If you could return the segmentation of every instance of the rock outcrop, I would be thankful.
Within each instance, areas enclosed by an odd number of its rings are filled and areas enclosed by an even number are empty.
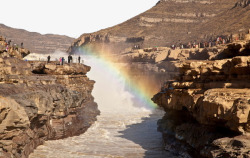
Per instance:
[[[201,60],[214,59],[219,53],[222,49],[222,48],[215,47],[207,48],[186,48],[182,49],[178,48],[174,50],[168,47],[159,47],[155,48],[148,48],[142,49],[132,50],[126,53],[122,54],[122,56],[120,56],[120,60],[128,62],[141,62],[158,63],[162,61],[184,60]],[[240,44],[240,48],[242,48]],[[240,53],[239,49],[238,52]],[[223,56],[222,53],[221,56]]]
[[[43,144],[45,140],[59,139],[77,135],[84,133],[96,119],[96,117],[99,113],[97,106],[91,93],[95,82],[89,79],[85,74],[90,71],[90,67],[82,64],[58,65],[54,62],[49,63],[43,62],[32,62],[24,61],[14,57],[8,57],[0,58],[0,157],[26,157],[39,145]]]
[[[168,79],[172,79],[165,83],[161,91],[153,97],[153,101],[165,109],[166,113],[164,118],[158,122],[160,130],[163,134],[166,146],[165,149],[176,153],[181,157],[240,157],[250,157],[250,100],[249,96],[250,92],[250,86],[249,82],[250,76],[250,56],[241,56],[233,57],[239,53],[239,51],[230,52],[231,43],[224,49],[217,56],[221,57],[221,60],[190,60],[164,61],[158,65],[168,74]],[[240,52],[244,52],[250,53],[248,47],[248,43],[246,43]],[[234,55],[229,57],[226,54]]]
[[[166,47],[156,47],[140,49],[131,49],[124,53],[118,57],[117,58],[122,61],[130,62],[134,63],[138,62],[151,63],[155,64],[160,63],[163,61],[167,61],[188,60],[216,60],[236,57],[237,56],[246,56],[250,55],[250,41],[249,43],[250,38],[250,34],[246,34],[244,37],[245,40],[238,40],[231,43],[227,43],[210,46],[202,47],[197,44],[197,48],[190,48],[184,47],[186,48],[177,47],[173,49],[174,48]]]

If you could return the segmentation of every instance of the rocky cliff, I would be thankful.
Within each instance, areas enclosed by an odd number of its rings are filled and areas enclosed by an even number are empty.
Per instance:
[[[104,54],[108,52],[113,53],[120,53],[125,51],[126,49],[131,48],[135,45],[139,45],[144,48],[156,46],[169,46],[173,44],[177,44],[198,41],[207,41],[216,39],[216,37],[224,35],[225,36],[229,36],[230,34],[241,35],[246,33],[250,25],[249,19],[250,12],[249,7],[249,0],[238,0],[238,2],[234,0],[160,0],[153,8],[119,25],[112,27],[90,34],[83,34],[73,43],[68,51],[73,52],[80,46],[86,47],[88,46],[105,50]]]
[[[165,149],[176,153],[181,157],[234,157],[241,157],[248,158],[250,154],[250,107],[249,100],[250,56],[237,56],[246,53],[250,53],[249,41],[237,47],[237,43],[229,44],[217,54],[214,58],[220,60],[185,60],[167,61],[161,62],[158,66],[165,70],[168,75],[168,80],[162,88],[160,92],[153,97],[153,101],[166,110],[166,115],[158,122],[159,126],[159,130],[163,133],[164,140],[166,145]]]
[[[66,36],[50,34],[42,35],[38,33],[34,32],[29,32],[25,30],[21,29],[17,29],[6,26],[2,24],[0,24],[0,33],[1,35],[6,37],[7,41],[11,39],[11,45],[16,44],[18,44],[20,48],[22,42],[23,43],[25,48],[29,49],[32,53],[37,53],[44,54],[53,53],[57,50],[63,51],[66,52],[71,43],[75,40],[74,39],[70,37]]]
[[[91,93],[94,83],[85,75],[91,68],[82,64],[60,65],[56,63],[34,62],[29,62],[21,60],[15,57],[6,57],[0,57],[0,157],[27,157],[37,146],[42,144],[47,140],[64,138],[81,134],[87,130],[96,119],[96,117],[99,113],[97,106]]]

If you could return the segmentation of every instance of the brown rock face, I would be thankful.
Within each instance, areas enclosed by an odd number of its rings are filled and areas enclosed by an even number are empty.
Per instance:
[[[79,46],[97,48],[98,52],[104,49],[107,50],[103,53],[111,52],[110,53],[123,53],[127,48],[131,48],[135,45],[139,45],[144,48],[157,46],[162,47],[169,46],[173,44],[186,43],[193,41],[204,41],[215,40],[217,36],[235,34],[245,34],[248,30],[250,25],[249,20],[249,1],[221,0],[160,0],[153,8],[119,25],[90,34],[84,34],[75,40],[68,52],[75,52]]]
[[[60,35],[56,35],[50,34],[42,35],[38,33],[33,32],[29,32],[25,30],[20,29],[16,29],[0,24],[0,34],[6,37],[8,42],[8,40],[12,40],[11,45],[15,43],[19,45],[23,42],[25,48],[29,49],[32,53],[46,54],[55,52],[55,50],[58,50],[66,52],[68,48],[73,41],[74,39],[70,37]]]
[[[121,61],[132,62],[139,62],[158,63],[163,62],[161,61],[185,60],[189,59],[190,60],[204,60],[211,59],[215,58],[218,53],[221,50],[218,48],[214,48],[216,47],[210,48],[189,48],[181,49],[179,48],[174,50],[168,47],[159,47],[155,48],[149,48],[133,50],[123,54],[119,57]],[[226,54],[223,57],[222,53],[220,56],[225,58]],[[239,49],[237,53],[240,53]],[[239,45],[240,47],[241,49],[241,45]],[[236,56],[235,53],[234,56]]]
[[[235,57],[231,59],[227,59],[210,61],[205,60],[168,61],[169,67],[165,66],[166,73],[172,74],[173,81],[166,83],[161,92],[154,96],[153,100],[167,112],[165,117],[159,123],[161,131],[163,132],[167,143],[178,145],[179,140],[186,142],[185,149],[184,154],[193,157],[194,148],[198,155],[206,157],[249,157],[250,139],[249,135],[250,129],[250,100],[249,96],[250,92],[250,86],[249,82],[250,76],[250,56],[246,57]],[[170,141],[169,135],[173,136],[177,139],[174,143]],[[170,146],[165,147],[169,150],[175,150]]]
[[[91,94],[92,88],[93,90],[94,81],[89,80],[86,74],[90,69],[90,67],[81,64],[61,65],[56,65],[56,63],[51,63],[47,64],[44,62],[38,63],[30,62],[30,63],[16,58],[6,57],[4,58],[0,58],[1,69],[0,67],[0,155],[4,157],[27,157],[38,145],[43,144],[46,140],[66,138],[66,137],[78,135],[84,133],[96,119],[96,117],[99,113],[97,106]]]

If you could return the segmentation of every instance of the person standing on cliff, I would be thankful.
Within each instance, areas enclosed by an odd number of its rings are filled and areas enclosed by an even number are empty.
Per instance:
[[[62,62],[62,66],[63,64],[65,59],[64,58],[63,56],[61,60]]]
[[[79,65],[80,63],[81,57],[79,55],[78,60]]]
[[[73,63],[73,58],[70,54],[70,62]]]
[[[70,64],[70,63],[71,58],[69,54],[68,59],[68,64]]]
[[[51,62],[50,61],[50,57],[51,59],[50,54],[47,58],[47,63]]]

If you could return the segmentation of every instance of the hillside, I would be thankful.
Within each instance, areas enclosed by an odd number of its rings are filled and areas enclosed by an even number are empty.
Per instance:
[[[50,34],[43,35],[39,33],[33,32],[29,32],[25,30],[21,29],[17,29],[6,26],[2,24],[0,24],[0,35],[5,36],[7,40],[11,40],[12,41],[11,45],[15,43],[19,45],[23,42],[25,48],[29,49],[32,53],[39,53],[43,54],[52,53],[56,50],[66,51],[74,39],[70,37],[66,36]]]
[[[123,52],[126,48],[130,48],[137,44],[141,45],[142,47],[163,46],[169,46],[173,44],[186,43],[197,40],[200,41],[214,39],[218,36],[242,33],[246,33],[250,27],[250,20],[249,0],[171,0],[160,0],[156,5],[149,10],[121,24],[90,34],[83,34],[74,42],[68,52],[73,52],[75,47],[89,45],[100,46],[103,48],[107,48],[116,53]]]

